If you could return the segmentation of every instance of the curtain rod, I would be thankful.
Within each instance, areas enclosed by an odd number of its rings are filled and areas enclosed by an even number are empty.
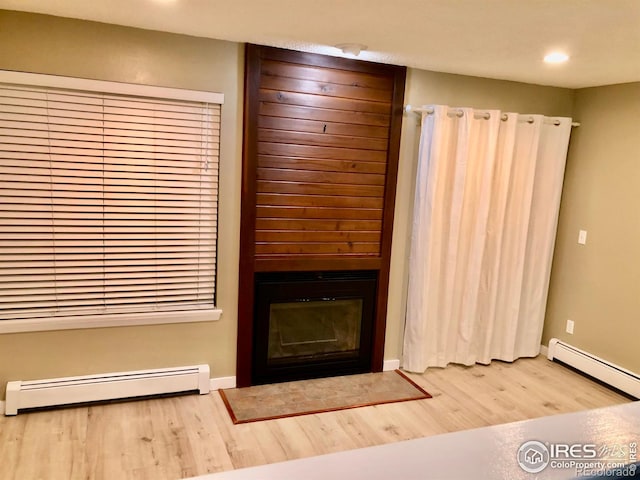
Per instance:
[[[407,105],[403,108],[407,113],[411,112],[419,114],[423,113],[430,114],[434,113],[434,108],[426,108],[412,107],[411,105]],[[490,112],[474,112],[474,118],[479,119],[490,119]],[[463,116],[463,111],[460,109],[453,109],[448,112],[448,115],[452,117],[455,116],[459,118]],[[506,121],[508,117],[507,113],[501,115],[501,120]],[[581,124],[578,122],[572,122],[571,127],[579,127]],[[561,124],[559,120],[554,121],[550,119],[550,123],[557,125]],[[526,121],[529,123],[533,123],[534,121],[533,117],[529,117]]]

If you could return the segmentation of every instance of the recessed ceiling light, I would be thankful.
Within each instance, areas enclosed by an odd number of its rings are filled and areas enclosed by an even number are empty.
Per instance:
[[[554,52],[547,54],[544,58],[544,62],[549,63],[561,63],[566,62],[569,58],[569,57],[566,53],[560,52]]]

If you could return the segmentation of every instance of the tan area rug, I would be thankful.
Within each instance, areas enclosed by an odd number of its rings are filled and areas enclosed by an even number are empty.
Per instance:
[[[234,424],[281,418],[389,403],[432,398],[429,394],[398,370],[385,372],[352,375],[229,389],[219,391]]]

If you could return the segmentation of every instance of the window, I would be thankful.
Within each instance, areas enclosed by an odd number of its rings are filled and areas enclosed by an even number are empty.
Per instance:
[[[216,320],[220,313],[215,307],[218,161],[221,94],[188,91],[0,71],[0,332],[160,322]]]

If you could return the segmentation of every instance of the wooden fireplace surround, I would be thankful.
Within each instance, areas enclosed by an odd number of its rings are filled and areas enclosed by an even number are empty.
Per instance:
[[[379,272],[372,340],[371,371],[382,371],[383,360],[393,218],[406,68],[253,45],[246,46],[242,195],[241,214],[237,360],[237,383],[239,387],[251,385],[253,345],[254,285],[256,272],[373,270]]]

